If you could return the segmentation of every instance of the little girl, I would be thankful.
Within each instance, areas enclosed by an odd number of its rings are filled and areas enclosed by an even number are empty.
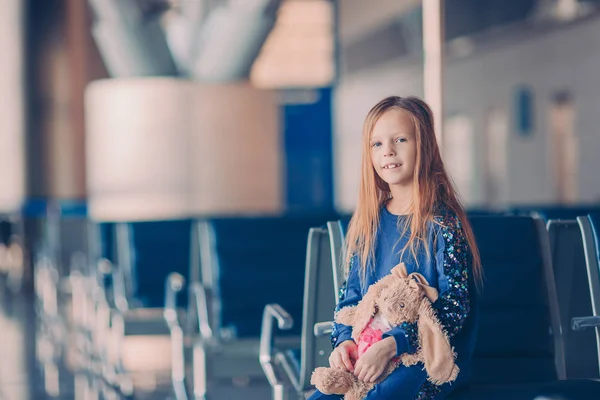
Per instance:
[[[393,96],[384,99],[374,106],[367,115],[363,128],[362,165],[358,205],[349,226],[347,237],[347,255],[348,275],[344,289],[340,293],[339,309],[357,304],[371,284],[388,274],[400,261],[404,262],[409,274],[418,270],[440,294],[433,307],[455,350],[460,373],[455,382],[437,387],[430,383],[422,364],[406,367],[402,365],[369,392],[367,400],[400,399],[443,399],[452,391],[468,382],[476,330],[476,288],[474,282],[480,280],[481,268],[478,251],[471,228],[444,167],[436,140],[431,109],[422,100],[413,97],[405,98]],[[371,324],[372,331],[383,332],[382,339],[359,349],[351,337],[351,327],[339,324],[335,325],[332,337],[334,348],[329,360],[331,367],[353,372],[359,379],[368,382],[375,382],[391,359],[405,353],[414,354],[418,347],[417,323],[390,327],[376,315]],[[325,395],[317,391],[309,399],[340,399],[340,395]]]

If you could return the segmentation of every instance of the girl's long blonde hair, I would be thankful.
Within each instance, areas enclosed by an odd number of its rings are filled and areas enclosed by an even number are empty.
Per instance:
[[[382,100],[369,111],[363,126],[361,173],[358,206],[350,222],[347,235],[346,266],[354,255],[358,256],[363,278],[365,276],[369,261],[374,259],[374,249],[381,208],[390,197],[390,186],[380,178],[373,167],[370,146],[371,134],[376,123],[385,112],[394,109],[403,110],[409,114],[415,125],[415,134],[417,154],[413,182],[413,196],[411,214],[404,229],[409,229],[410,237],[403,251],[409,249],[415,256],[418,248],[424,244],[427,237],[427,228],[430,223],[435,223],[434,213],[440,206],[455,214],[459,220],[473,258],[472,269],[477,282],[481,282],[481,265],[479,252],[472,229],[443,164],[435,134],[432,111],[426,103],[419,98],[391,96]]]

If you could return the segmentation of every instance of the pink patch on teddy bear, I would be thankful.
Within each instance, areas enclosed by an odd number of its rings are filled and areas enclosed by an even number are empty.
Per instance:
[[[358,348],[358,357],[360,358],[368,349],[373,344],[382,340],[383,331],[377,329],[373,329],[369,324],[363,331],[359,337]]]

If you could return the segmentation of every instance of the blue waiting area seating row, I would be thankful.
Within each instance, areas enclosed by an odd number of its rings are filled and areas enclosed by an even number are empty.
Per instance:
[[[91,300],[101,321],[105,306],[110,310],[105,331],[124,336],[154,335],[170,347],[166,362],[159,367],[178,399],[220,397],[214,382],[241,378],[269,381],[274,399],[301,398],[311,391],[310,374],[316,366],[326,365],[331,348],[327,334],[343,276],[342,256],[348,219],[332,214],[270,218],[226,218],[94,225],[99,247],[94,256],[103,261],[89,265],[90,284],[104,294]],[[600,397],[600,392],[592,379],[600,379],[598,313],[600,305],[600,279],[598,275],[598,216],[575,217],[593,212],[594,208],[569,209],[557,207],[537,211],[537,219],[528,215],[535,210],[525,208],[503,213],[474,211],[469,213],[482,256],[485,279],[478,312],[480,324],[470,387],[457,392],[452,398],[532,398],[542,394],[562,395],[566,399]],[[109,355],[95,355],[113,374],[105,379],[123,393],[136,381],[136,366],[104,349]],[[131,342],[121,339],[119,347]]]
[[[126,259],[118,263],[140,271],[131,270],[130,295],[139,306],[156,307],[162,304],[164,280],[169,272],[177,272],[186,276],[190,270],[191,233],[192,220],[166,221],[129,223],[121,231],[121,240],[117,239],[119,228],[114,224],[102,224],[102,256],[116,262],[118,242],[124,247],[119,253]],[[218,246],[214,250],[224,259],[219,267],[227,268],[230,263],[239,262],[244,253],[244,246],[259,258],[273,256],[286,250],[286,243],[304,243],[307,230],[298,232],[290,236],[292,232],[276,225],[278,220],[288,220],[281,225],[299,223],[298,226],[303,229],[312,222],[317,226],[327,220],[336,218],[333,213],[309,218],[299,216],[284,218],[220,218],[210,219],[211,236],[219,240],[211,245]],[[574,220],[577,216],[600,213],[600,205],[578,206],[554,206],[531,205],[527,206],[514,206],[503,210],[469,209],[469,216],[512,215],[535,215],[545,220],[565,219]],[[260,233],[272,231],[279,229],[280,234],[276,240],[285,240],[285,243],[272,242],[270,249],[279,249],[273,252],[257,244],[261,239]],[[224,290],[231,291],[227,285],[232,285],[237,291],[237,283],[246,279],[245,272],[237,272],[232,276],[226,276],[223,280]],[[244,240],[240,240],[247,232],[234,233],[236,229],[246,223],[254,231]],[[238,334],[242,336],[246,335],[244,329],[256,330],[256,322],[249,325],[241,324]],[[264,278],[280,283],[277,275],[284,272],[270,271]],[[289,260],[293,260],[300,255],[297,245],[295,253],[289,255]],[[244,262],[256,266],[255,260],[244,259]],[[272,260],[262,260],[262,265],[270,265]],[[297,267],[278,271],[298,271]],[[228,325],[227,315],[223,315],[225,325]],[[300,293],[299,289],[291,287],[290,290]],[[230,308],[226,304],[225,313],[229,312]],[[223,270],[223,274],[227,275],[229,270]]]
[[[507,216],[511,215],[518,216],[535,216],[540,218],[545,221],[554,220],[564,220],[566,219],[573,220],[579,216],[584,216],[590,214],[600,213],[600,204],[556,205],[542,205],[530,204],[528,205],[518,205],[492,210],[484,208],[475,208],[467,209],[467,213],[471,216],[478,216],[501,215]]]
[[[124,303],[128,315],[147,316],[138,318],[130,317],[128,330],[140,332],[139,326],[164,335],[165,329],[185,336],[185,340],[178,342],[180,357],[171,359],[171,365],[184,370],[186,364],[194,363],[192,392],[199,399],[209,395],[211,382],[243,376],[252,379],[265,379],[258,360],[262,313],[266,304],[275,302],[284,306],[295,320],[302,321],[304,290],[311,285],[304,285],[305,261],[307,256],[306,237],[311,227],[323,225],[329,220],[340,218],[336,213],[311,215],[264,218],[217,218],[189,221],[165,221],[149,223],[107,224],[100,227],[102,239],[102,254],[113,262],[112,284],[116,307]],[[149,309],[161,307],[170,285],[163,282],[174,275],[189,280],[187,302],[183,291],[177,302],[171,294],[170,305],[160,312],[167,311],[172,318],[166,323],[158,317],[160,313],[148,313]],[[294,326],[281,341],[288,347],[299,347],[301,326]],[[183,379],[173,377],[173,385],[181,389]]]

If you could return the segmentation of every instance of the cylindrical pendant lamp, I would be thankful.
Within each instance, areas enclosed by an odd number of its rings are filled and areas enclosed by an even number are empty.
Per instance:
[[[89,213],[93,219],[104,221],[125,221],[171,219],[210,215],[276,214],[282,209],[282,149],[277,99],[273,92],[257,89],[245,84],[209,85],[171,78],[137,78],[96,81],[89,86],[86,95],[86,146]]]
[[[282,180],[284,153],[279,121],[279,111],[275,92],[257,89],[247,84],[195,85],[192,135],[190,161],[191,215],[271,214],[282,210],[283,196]]]
[[[119,221],[171,219],[187,216],[188,170],[185,161],[188,152],[190,123],[188,118],[192,91],[188,82],[174,79],[108,79],[94,82],[88,86],[86,94],[86,153],[89,212],[91,217],[98,220]]]

